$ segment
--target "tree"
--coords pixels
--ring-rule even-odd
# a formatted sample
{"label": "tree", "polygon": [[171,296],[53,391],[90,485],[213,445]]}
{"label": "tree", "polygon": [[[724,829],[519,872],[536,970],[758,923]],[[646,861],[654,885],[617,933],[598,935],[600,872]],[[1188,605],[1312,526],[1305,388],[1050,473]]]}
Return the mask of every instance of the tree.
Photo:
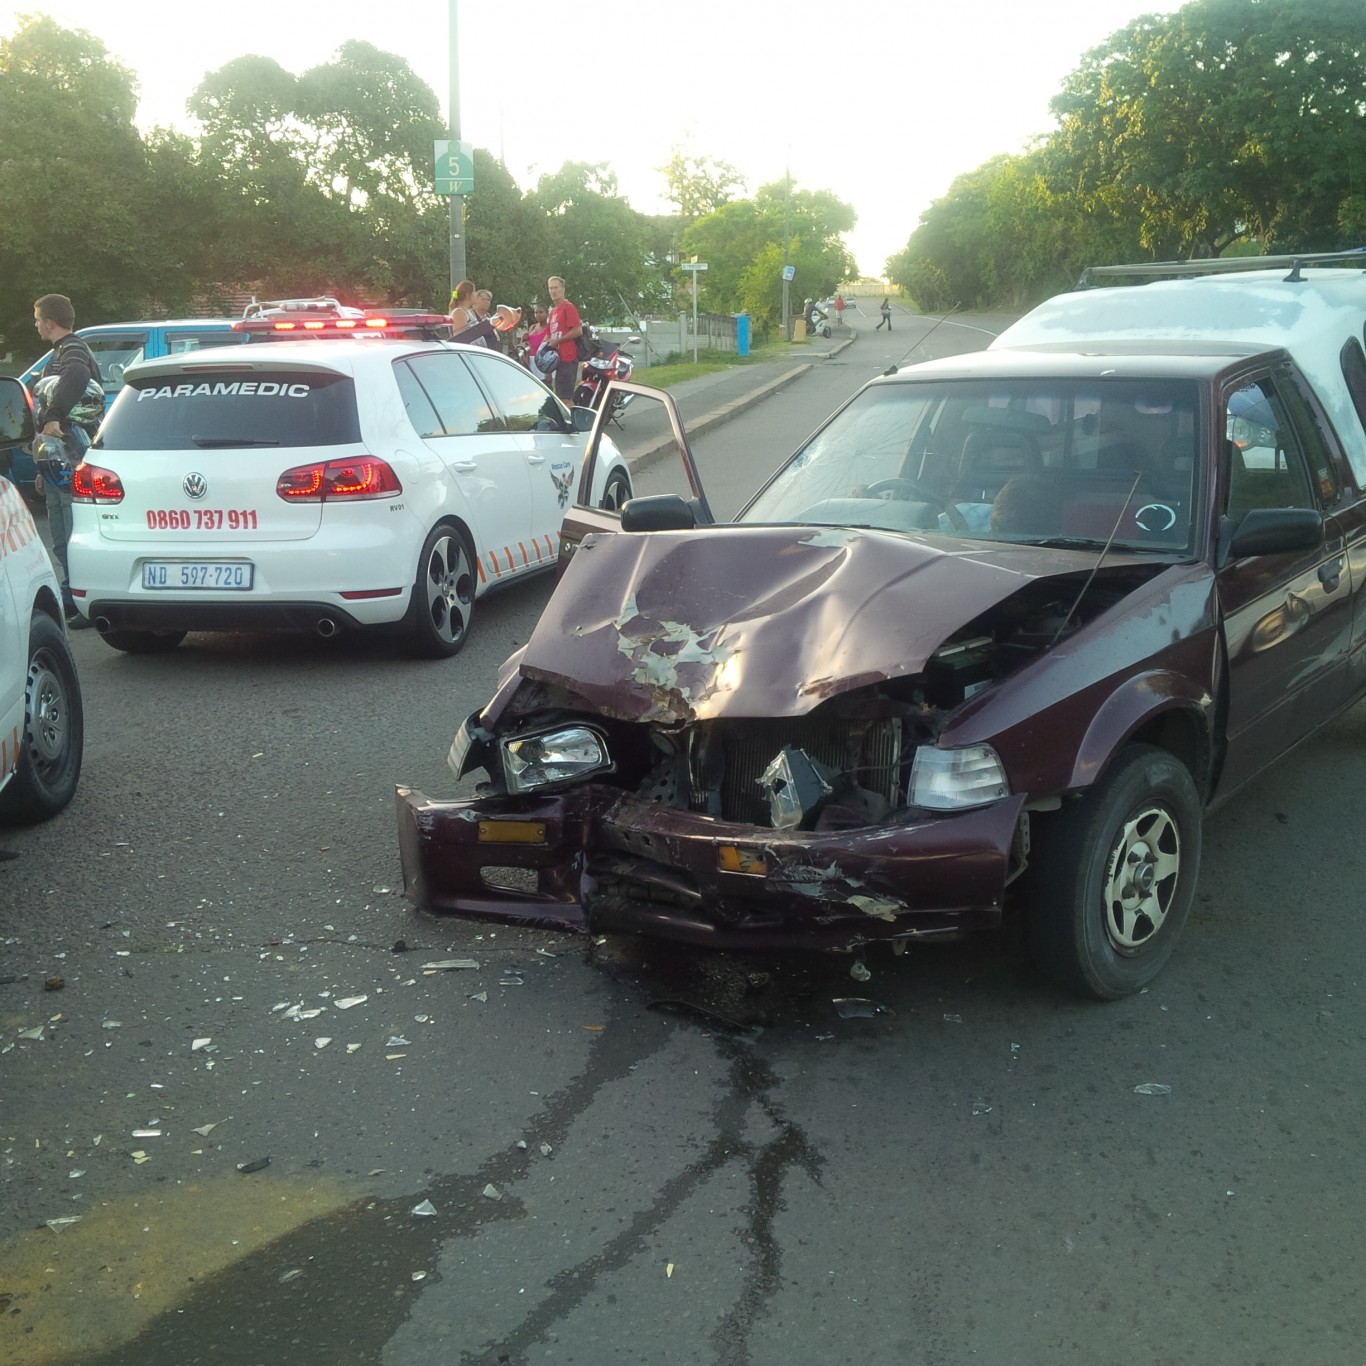
{"label": "tree", "polygon": [[1341,245],[1340,212],[1366,162],[1366,116],[1361,73],[1366,54],[1366,12],[1359,0],[1194,0],[1170,16],[1141,16],[1084,57],[1051,106],[1060,122],[1054,149],[1066,180],[1099,206],[1128,201],[1139,207],[1142,245],[1160,255],[1217,254],[1243,238],[1268,249],[1280,238],[1302,247]]}
{"label": "tree", "polygon": [[777,322],[781,307],[781,274],[784,240],[788,242],[788,263],[794,266],[797,289],[812,295],[829,293],[854,274],[854,260],[842,242],[842,234],[854,227],[855,211],[828,191],[794,191],[782,181],[760,188],[753,200],[734,200],[693,223],[683,234],[683,253],[707,261],[708,271],[702,285],[708,310],[719,312],[749,311],[761,327]]}
{"label": "tree", "polygon": [[528,197],[524,196],[503,164],[483,149],[474,149],[474,193],[465,200],[466,263],[468,272],[478,285],[492,290],[497,303],[508,303],[528,310],[533,301],[547,299],[548,224],[545,216]]}
{"label": "tree", "polygon": [[676,206],[680,217],[690,221],[714,212],[735,197],[736,192],[743,189],[744,181],[739,171],[729,163],[687,154],[676,150],[670,161],[658,169],[665,176],[668,188],[665,198]]}
{"label": "tree", "polygon": [[29,17],[0,48],[0,128],[4,128],[4,152],[0,156],[0,200],[6,207],[0,222],[0,329],[23,349],[39,350],[32,328],[32,300],[46,292],[70,295],[82,324],[117,318],[162,283],[145,251],[146,223],[141,214],[151,176],[141,139],[133,123],[137,92],[131,73],[110,58],[102,42],[86,32],[62,29],[48,17]]}
{"label": "tree", "polygon": [[635,313],[657,309],[666,293],[660,269],[650,249],[651,236],[645,219],[619,195],[615,176],[606,165],[569,162],[553,173],[543,176],[529,198],[544,227],[544,272],[564,277],[569,296],[589,321],[619,318],[622,298]]}

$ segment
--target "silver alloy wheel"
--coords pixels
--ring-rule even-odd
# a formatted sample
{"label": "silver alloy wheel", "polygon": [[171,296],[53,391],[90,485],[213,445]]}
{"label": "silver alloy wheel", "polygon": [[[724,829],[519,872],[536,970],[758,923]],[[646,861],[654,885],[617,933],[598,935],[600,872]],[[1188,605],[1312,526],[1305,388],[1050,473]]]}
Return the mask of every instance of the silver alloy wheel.
{"label": "silver alloy wheel", "polygon": [[452,645],[461,640],[467,631],[472,616],[474,592],[474,576],[465,547],[458,535],[448,532],[439,537],[432,546],[427,562],[425,574],[427,608],[434,633],[443,641]]}
{"label": "silver alloy wheel", "polygon": [[1165,807],[1149,806],[1124,823],[1107,862],[1105,885],[1105,929],[1112,946],[1121,953],[1135,953],[1161,929],[1178,888],[1181,856],[1181,841],[1177,825]]}
{"label": "silver alloy wheel", "polygon": [[46,651],[40,651],[31,659],[26,693],[27,707],[27,726],[26,741],[33,766],[45,779],[63,763],[70,741],[70,720],[68,700],[61,676],[47,656]]}

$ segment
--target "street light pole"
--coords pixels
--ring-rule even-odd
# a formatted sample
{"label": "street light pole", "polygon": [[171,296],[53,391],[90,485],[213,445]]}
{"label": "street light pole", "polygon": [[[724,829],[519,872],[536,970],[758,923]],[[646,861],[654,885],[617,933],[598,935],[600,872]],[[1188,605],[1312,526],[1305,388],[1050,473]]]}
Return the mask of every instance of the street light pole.
{"label": "street light pole", "polygon": [[[449,86],[450,120],[449,134],[452,148],[458,147],[460,139],[460,117],[457,0],[448,0],[449,28]],[[450,287],[453,295],[457,284],[466,277],[465,239],[463,233],[463,194],[455,193],[450,196]]]}
{"label": "street light pole", "polygon": [[790,166],[785,171],[784,210],[784,238],[782,300],[782,333],[784,341],[790,343],[793,338],[793,334],[790,299],[789,261],[790,255]]}

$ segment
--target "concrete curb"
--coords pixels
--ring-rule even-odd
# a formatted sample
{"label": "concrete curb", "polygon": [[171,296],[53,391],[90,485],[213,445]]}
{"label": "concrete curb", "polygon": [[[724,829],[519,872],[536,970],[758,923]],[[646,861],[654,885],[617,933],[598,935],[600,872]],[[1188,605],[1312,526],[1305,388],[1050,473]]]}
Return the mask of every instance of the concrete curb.
{"label": "concrete curb", "polygon": [[[728,421],[742,411],[774,394],[814,368],[816,360],[799,363],[789,371],[772,379],[755,389],[712,410],[684,424],[689,439],[702,435]],[[643,450],[625,456],[628,467],[635,468],[662,454],[675,449],[674,439],[670,436]],[[840,353],[858,338],[855,333],[820,357],[822,361]]]}

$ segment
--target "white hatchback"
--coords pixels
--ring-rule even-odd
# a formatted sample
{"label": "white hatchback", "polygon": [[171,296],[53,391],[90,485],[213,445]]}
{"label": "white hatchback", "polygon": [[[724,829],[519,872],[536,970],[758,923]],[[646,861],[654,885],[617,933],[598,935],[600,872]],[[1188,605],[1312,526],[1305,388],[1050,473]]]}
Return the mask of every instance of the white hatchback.
{"label": "white hatchback", "polygon": [[[0,818],[25,824],[54,816],[70,802],[78,785],[83,753],[83,715],[80,688],[64,625],[59,584],[30,512],[18,489],[0,474]],[[22,384],[16,379],[0,377],[0,453],[33,439],[32,405]]]}
{"label": "white hatchback", "polygon": [[561,524],[572,501],[617,508],[631,495],[629,472],[617,448],[603,435],[591,490],[578,487],[594,413],[568,409],[525,368],[489,349],[436,342],[368,339],[282,342],[197,352],[129,366],[123,387],[75,478],[70,577],[76,604],[114,648],[143,654],[173,649],[187,632],[279,628],[334,633],[358,627],[402,632],[413,651],[431,658],[454,654],[467,638],[476,599],[487,590],[557,565]]}

